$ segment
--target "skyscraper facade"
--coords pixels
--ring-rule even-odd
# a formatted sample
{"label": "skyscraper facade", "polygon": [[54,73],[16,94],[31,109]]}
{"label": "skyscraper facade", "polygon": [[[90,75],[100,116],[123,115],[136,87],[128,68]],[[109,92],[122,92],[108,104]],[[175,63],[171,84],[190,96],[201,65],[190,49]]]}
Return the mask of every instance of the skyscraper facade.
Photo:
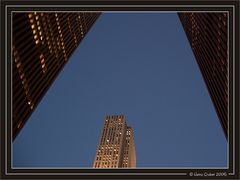
{"label": "skyscraper facade", "polygon": [[197,62],[207,87],[218,116],[224,131],[226,137],[228,137],[228,85],[229,81],[228,68],[228,13],[179,13],[179,17],[184,29],[191,46]]}
{"label": "skyscraper facade", "polygon": [[17,12],[12,14],[12,71],[13,107],[12,122],[13,136],[14,140],[46,92],[80,43],[97,19],[100,13],[51,13],[37,12],[21,13]]}
{"label": "skyscraper facade", "polygon": [[134,139],[133,135],[133,131],[131,127],[127,126],[125,118],[123,115],[117,115],[115,116],[108,116],[105,118],[104,127],[102,131],[102,132],[99,144],[96,152],[96,156],[93,164],[93,168],[132,168],[136,167],[136,156]]}

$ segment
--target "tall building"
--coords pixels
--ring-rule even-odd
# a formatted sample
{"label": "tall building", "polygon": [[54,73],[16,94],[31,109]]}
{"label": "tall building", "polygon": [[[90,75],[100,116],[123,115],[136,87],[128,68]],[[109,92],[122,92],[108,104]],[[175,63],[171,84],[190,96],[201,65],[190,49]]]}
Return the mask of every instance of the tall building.
{"label": "tall building", "polygon": [[228,13],[179,13],[179,17],[184,29],[191,46],[197,62],[207,87],[218,116],[224,131],[226,137],[228,137],[228,84],[229,80],[228,69]]}
{"label": "tall building", "polygon": [[27,13],[13,13],[12,21],[12,68],[13,76],[12,74],[13,86],[13,121],[12,125],[13,133],[13,138],[15,138],[34,110],[43,97],[46,92],[80,43],[97,19],[100,13],[55,13],[33,12]]}
{"label": "tall building", "polygon": [[134,139],[133,135],[133,131],[131,127],[127,126],[125,118],[123,115],[117,115],[115,116],[107,116],[105,119],[104,126],[98,147],[96,152],[96,156],[93,164],[93,168],[132,168],[136,167],[136,156]]}

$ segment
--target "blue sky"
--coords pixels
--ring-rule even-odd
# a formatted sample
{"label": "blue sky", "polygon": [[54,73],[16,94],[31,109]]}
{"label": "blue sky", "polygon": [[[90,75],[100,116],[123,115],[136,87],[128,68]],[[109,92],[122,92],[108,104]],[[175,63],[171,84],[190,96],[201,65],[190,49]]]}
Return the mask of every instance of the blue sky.
{"label": "blue sky", "polygon": [[206,87],[187,39],[176,13],[104,13],[99,18],[73,55],[69,61],[13,143],[13,167],[92,167],[93,162],[105,115],[125,114],[128,125],[133,128],[136,147],[137,167],[227,167],[227,143]]}

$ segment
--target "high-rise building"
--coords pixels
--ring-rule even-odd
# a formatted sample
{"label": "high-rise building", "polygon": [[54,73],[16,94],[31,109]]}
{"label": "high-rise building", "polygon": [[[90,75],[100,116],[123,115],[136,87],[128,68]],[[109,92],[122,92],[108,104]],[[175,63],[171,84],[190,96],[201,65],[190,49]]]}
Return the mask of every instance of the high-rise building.
{"label": "high-rise building", "polygon": [[226,137],[228,137],[228,84],[229,80],[228,69],[228,13],[179,13],[179,17],[184,29],[191,46],[197,62],[207,87],[218,116],[224,131]]}
{"label": "high-rise building", "polygon": [[12,74],[13,86],[13,120],[12,127],[14,140],[17,135],[47,91],[55,79],[80,43],[92,26],[100,14],[101,13],[56,13],[34,12],[24,13],[14,12],[12,19],[12,68],[13,76]]}
{"label": "high-rise building", "polygon": [[96,152],[96,156],[93,164],[93,168],[132,168],[136,167],[136,156],[134,139],[133,135],[133,131],[131,127],[127,126],[125,118],[123,115],[117,115],[115,116],[107,116],[105,119],[104,126],[98,147]]}

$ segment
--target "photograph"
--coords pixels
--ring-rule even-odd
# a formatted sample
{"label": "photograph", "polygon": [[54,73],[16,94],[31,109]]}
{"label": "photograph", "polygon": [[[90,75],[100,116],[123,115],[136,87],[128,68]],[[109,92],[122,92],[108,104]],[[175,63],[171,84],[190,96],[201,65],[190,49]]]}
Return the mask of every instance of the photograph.
{"label": "photograph", "polygon": [[239,40],[239,22],[234,9],[239,2],[232,3],[232,7],[215,3],[208,7],[201,4],[189,6],[185,4],[167,5],[163,3],[159,5],[124,4],[87,4],[73,1],[69,4],[65,1],[54,4],[40,3],[33,4],[9,5],[6,0],[3,22],[5,28],[2,34],[1,53],[3,57],[1,64],[1,97],[5,96],[1,105],[1,126],[4,127],[1,133],[1,145],[6,148],[1,149],[1,171],[5,178],[59,178],[146,178],[146,174],[150,179],[187,178],[209,179],[222,178],[235,179],[239,178],[239,109],[239,54],[238,50]]}
{"label": "photograph", "polygon": [[[13,70],[13,167],[89,167],[100,168],[151,167],[227,167],[227,112],[228,100],[227,13],[141,13],[137,12],[121,13],[110,12],[106,13],[61,13],[28,12],[28,13],[13,13],[13,53],[14,57]],[[201,41],[207,42],[203,47]]]}

